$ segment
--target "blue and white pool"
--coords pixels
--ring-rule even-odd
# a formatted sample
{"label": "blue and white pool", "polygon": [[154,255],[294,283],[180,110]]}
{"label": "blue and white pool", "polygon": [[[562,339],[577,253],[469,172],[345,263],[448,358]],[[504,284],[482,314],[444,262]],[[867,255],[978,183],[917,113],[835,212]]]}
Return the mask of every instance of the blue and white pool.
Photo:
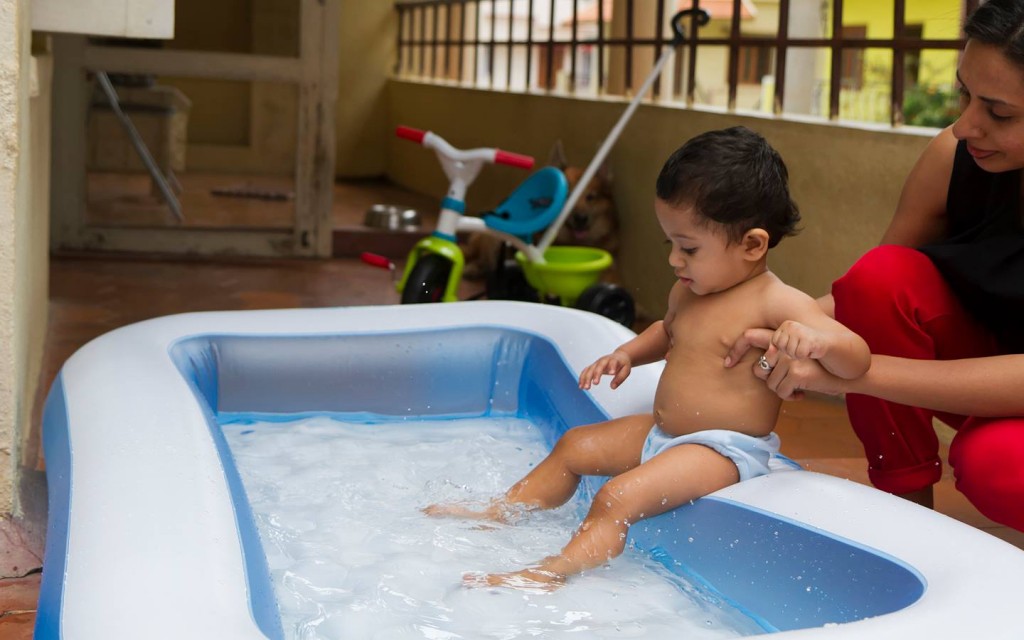
{"label": "blue and white pool", "polygon": [[[342,417],[359,422],[506,417],[527,420],[550,446],[567,427],[648,409],[660,371],[656,365],[635,369],[628,383],[613,392],[603,385],[586,394],[576,387],[577,371],[633,335],[606,318],[561,307],[509,302],[468,302],[455,304],[190,314],[161,318],[118,329],[89,343],[68,360],[50,391],[43,420],[50,503],[48,538],[36,630],[36,638],[282,638],[286,636],[265,550],[222,424],[240,419],[282,420],[312,416]],[[982,532],[941,515],[852,482],[780,465],[772,474],[731,487],[633,528],[633,545],[698,589],[702,598],[742,613],[749,629],[788,638],[1016,638],[1019,634],[1019,583],[1024,571],[1024,552]],[[332,627],[342,636],[348,629],[342,617]],[[593,492],[596,478],[581,490]]]}

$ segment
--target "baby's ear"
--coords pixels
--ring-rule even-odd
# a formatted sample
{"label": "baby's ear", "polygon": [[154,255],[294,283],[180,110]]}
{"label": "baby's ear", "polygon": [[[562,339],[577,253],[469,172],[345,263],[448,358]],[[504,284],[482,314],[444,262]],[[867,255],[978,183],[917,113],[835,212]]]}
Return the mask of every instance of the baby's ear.
{"label": "baby's ear", "polygon": [[756,261],[764,257],[768,250],[770,237],[767,231],[761,228],[754,228],[747,231],[744,235],[740,243],[743,249],[744,255],[748,260]]}

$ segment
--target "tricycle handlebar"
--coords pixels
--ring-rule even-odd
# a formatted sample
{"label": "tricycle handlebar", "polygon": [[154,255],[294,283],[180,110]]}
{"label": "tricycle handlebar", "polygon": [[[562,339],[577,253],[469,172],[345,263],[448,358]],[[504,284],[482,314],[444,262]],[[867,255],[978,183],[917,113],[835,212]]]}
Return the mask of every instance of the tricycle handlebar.
{"label": "tricycle handlebar", "polygon": [[495,162],[525,169],[531,169],[535,162],[534,158],[529,156],[514,153],[505,151],[499,149],[495,149]]}
{"label": "tricycle handlebar", "polygon": [[426,136],[428,132],[410,127],[400,125],[396,129],[396,136],[421,144]]}
{"label": "tricycle handlebar", "polygon": [[487,162],[503,164],[519,168],[530,169],[534,166],[535,161],[533,157],[493,148],[483,148],[467,150],[456,149],[439,136],[431,132],[400,125],[396,129],[396,136],[433,149],[444,157],[459,161],[482,160]]}

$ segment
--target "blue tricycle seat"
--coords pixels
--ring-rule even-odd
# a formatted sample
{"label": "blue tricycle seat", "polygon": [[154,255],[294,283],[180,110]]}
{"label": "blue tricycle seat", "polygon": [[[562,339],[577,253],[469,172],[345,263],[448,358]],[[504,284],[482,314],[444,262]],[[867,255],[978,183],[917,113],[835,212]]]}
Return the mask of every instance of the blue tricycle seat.
{"label": "blue tricycle seat", "polygon": [[550,166],[541,169],[530,176],[491,212],[484,215],[483,219],[488,227],[516,236],[529,244],[532,239],[532,235],[548,227],[558,215],[568,195],[568,185],[564,173],[559,169]]}

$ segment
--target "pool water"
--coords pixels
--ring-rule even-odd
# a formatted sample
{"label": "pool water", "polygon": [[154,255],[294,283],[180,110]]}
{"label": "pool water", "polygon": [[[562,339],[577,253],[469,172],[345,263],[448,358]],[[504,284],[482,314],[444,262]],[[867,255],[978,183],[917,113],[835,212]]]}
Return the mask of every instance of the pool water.
{"label": "pool water", "polygon": [[256,518],[275,587],[286,637],[300,639],[334,638],[447,640],[458,638],[728,638],[741,636],[742,622],[703,598],[696,590],[641,553],[630,550],[604,566],[571,579],[566,587],[551,593],[463,587],[462,574],[520,569],[560,549],[576,529],[586,505],[575,501],[557,510],[529,513],[511,525],[481,526],[480,522],[426,517],[419,509],[431,503],[451,501],[483,502],[502,493],[547,452],[540,430],[520,418],[486,418],[378,423],[345,423],[325,416],[287,422],[233,422],[223,426]]}

